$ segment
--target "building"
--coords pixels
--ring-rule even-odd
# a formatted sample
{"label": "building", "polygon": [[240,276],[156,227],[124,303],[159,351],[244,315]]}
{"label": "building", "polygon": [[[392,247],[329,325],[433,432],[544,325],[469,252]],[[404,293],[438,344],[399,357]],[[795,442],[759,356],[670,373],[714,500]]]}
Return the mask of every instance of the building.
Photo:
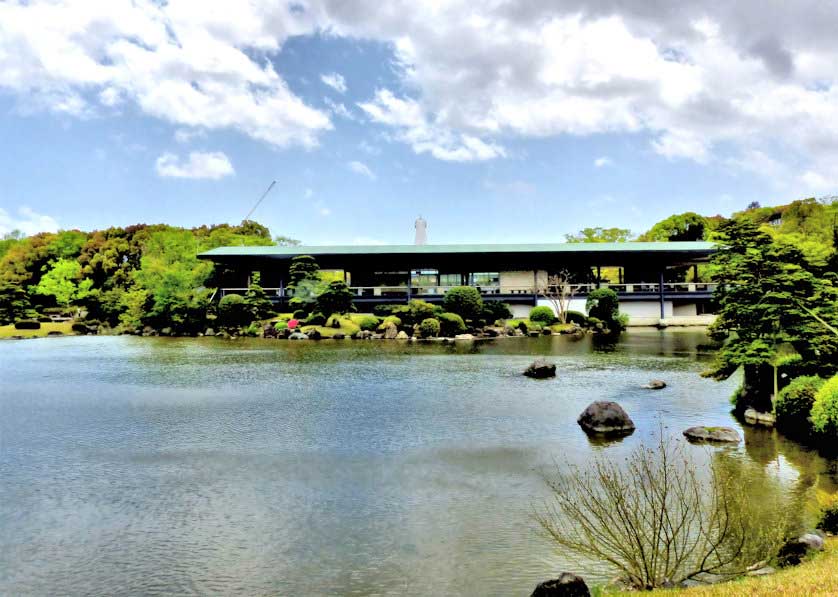
{"label": "building", "polygon": [[705,324],[712,320],[710,302],[713,284],[696,282],[698,265],[708,261],[714,250],[714,244],[706,242],[627,242],[622,243],[490,244],[348,246],[258,246],[220,247],[198,255],[215,263],[223,293],[244,293],[255,272],[259,274],[260,283],[276,302],[284,303],[293,295],[287,288],[289,262],[298,255],[312,255],[323,270],[339,271],[356,296],[356,305],[362,310],[377,304],[406,302],[414,297],[433,302],[441,301],[447,289],[458,285],[469,285],[479,288],[485,300],[499,300],[509,304],[516,316],[525,316],[534,305],[550,303],[539,293],[553,274],[569,271],[575,283],[571,310],[583,311],[586,294],[596,287],[610,287],[618,293],[621,311],[629,315],[631,325],[686,324]]}

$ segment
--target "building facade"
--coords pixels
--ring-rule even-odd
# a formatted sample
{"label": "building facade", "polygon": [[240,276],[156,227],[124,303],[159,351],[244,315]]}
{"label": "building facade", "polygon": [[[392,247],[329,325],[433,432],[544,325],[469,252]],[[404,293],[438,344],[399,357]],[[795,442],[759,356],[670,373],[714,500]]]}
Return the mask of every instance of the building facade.
{"label": "building facade", "polygon": [[584,243],[467,245],[302,246],[292,247],[221,247],[198,255],[214,262],[221,294],[245,292],[255,273],[268,294],[278,303],[286,303],[294,294],[288,288],[288,271],[292,258],[302,255],[312,255],[323,270],[331,270],[344,279],[355,295],[355,301],[360,311],[377,304],[406,302],[414,297],[438,303],[450,287],[465,285],[477,287],[485,299],[507,302],[516,316],[525,316],[534,305],[551,304],[544,296],[557,275],[572,280],[573,296],[570,309],[584,312],[585,297],[593,288],[610,287],[618,293],[621,311],[629,315],[630,325],[705,324],[712,320],[710,303],[713,285],[700,281],[699,266],[708,261],[714,250],[714,244],[705,242],[629,242],[625,243]]}

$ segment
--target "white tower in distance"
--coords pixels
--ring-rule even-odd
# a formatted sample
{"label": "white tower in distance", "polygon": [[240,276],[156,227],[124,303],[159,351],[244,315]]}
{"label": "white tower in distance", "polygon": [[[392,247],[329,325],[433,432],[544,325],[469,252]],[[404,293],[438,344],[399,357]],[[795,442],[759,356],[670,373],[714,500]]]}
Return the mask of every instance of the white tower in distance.
{"label": "white tower in distance", "polygon": [[415,245],[427,245],[427,223],[420,215],[415,222]]}

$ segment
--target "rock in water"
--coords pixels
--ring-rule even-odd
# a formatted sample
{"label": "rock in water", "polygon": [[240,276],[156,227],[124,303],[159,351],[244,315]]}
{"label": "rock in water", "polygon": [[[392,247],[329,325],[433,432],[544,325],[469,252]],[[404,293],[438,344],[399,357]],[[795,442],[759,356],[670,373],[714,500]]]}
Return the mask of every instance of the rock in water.
{"label": "rock in water", "polygon": [[538,359],[529,365],[523,374],[529,377],[539,379],[543,379],[556,376],[556,366],[554,363],[550,363],[543,359]]}
{"label": "rock in water", "polygon": [[773,413],[766,413],[757,411],[753,408],[747,408],[743,414],[745,420],[748,424],[769,427],[773,427],[775,424],[776,418]]}
{"label": "rock in water", "polygon": [[653,380],[643,386],[644,389],[648,389],[657,390],[663,389],[668,386],[664,381],[660,380]]}
{"label": "rock in water", "polygon": [[289,341],[290,340],[307,340],[310,338],[305,333],[299,332],[294,332],[288,336]]}
{"label": "rock in water", "polygon": [[590,404],[580,415],[577,422],[587,433],[615,435],[630,434],[635,430],[635,425],[629,416],[621,406],[615,402],[609,401],[597,401]]}
{"label": "rock in water", "polygon": [[590,597],[590,592],[583,578],[573,574],[564,572],[558,578],[546,581],[539,584],[532,593],[530,597]]}
{"label": "rock in water", "polygon": [[393,323],[391,322],[387,324],[384,330],[383,337],[386,339],[396,339],[398,332],[398,327]]}
{"label": "rock in water", "polygon": [[683,435],[689,440],[695,442],[738,443],[740,442],[740,437],[736,430],[726,427],[715,427],[697,426],[684,430]]}
{"label": "rock in water", "polygon": [[404,331],[399,331],[395,338],[398,340],[407,340],[408,336],[406,332]]}

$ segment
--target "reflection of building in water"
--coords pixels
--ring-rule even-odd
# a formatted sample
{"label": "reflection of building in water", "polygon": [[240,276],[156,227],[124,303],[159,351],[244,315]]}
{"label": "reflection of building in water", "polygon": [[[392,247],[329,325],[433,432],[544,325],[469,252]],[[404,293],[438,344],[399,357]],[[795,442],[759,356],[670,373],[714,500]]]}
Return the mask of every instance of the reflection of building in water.
{"label": "reflection of building in water", "polygon": [[427,245],[427,222],[420,216],[415,222],[415,245]]}

